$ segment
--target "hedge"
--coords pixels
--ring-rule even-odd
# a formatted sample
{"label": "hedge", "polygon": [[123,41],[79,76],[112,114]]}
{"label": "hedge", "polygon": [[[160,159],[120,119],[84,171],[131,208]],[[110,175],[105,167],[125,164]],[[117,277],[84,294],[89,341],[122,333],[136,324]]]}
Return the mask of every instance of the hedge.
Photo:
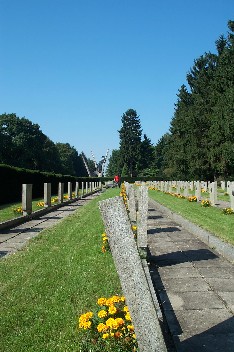
{"label": "hedge", "polygon": [[99,177],[77,177],[52,173],[42,172],[9,166],[9,165],[0,164],[0,179],[1,183],[0,198],[0,204],[4,204],[21,201],[22,193],[22,184],[33,184],[33,198],[43,198],[44,194],[44,183],[51,183],[52,194],[58,194],[58,183],[63,181],[64,185],[64,191],[67,192],[67,183],[72,181],[73,185],[73,190],[75,186],[75,182],[79,182],[79,187],[81,187],[81,182],[101,181]]}

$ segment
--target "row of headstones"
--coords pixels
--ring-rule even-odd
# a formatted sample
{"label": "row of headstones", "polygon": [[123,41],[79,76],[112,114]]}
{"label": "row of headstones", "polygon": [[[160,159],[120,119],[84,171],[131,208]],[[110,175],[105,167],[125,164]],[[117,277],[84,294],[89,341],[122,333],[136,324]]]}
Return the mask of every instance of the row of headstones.
{"label": "row of headstones", "polygon": [[[147,244],[147,238],[141,239],[141,230],[147,236],[148,189],[146,186],[139,187],[136,194],[131,184],[125,183],[129,213],[127,211],[123,201],[122,197],[115,197],[99,202],[99,206],[104,223],[116,269],[120,279],[121,285],[131,316],[135,331],[140,352],[154,352],[158,351],[163,352],[167,351],[164,340],[159,321],[155,293],[154,293],[149,271],[146,260],[140,256],[139,249],[144,248]],[[135,240],[131,225],[137,223],[137,243]]]}
{"label": "row of headstones", "polygon": [[[22,184],[22,207],[23,215],[30,215],[32,212],[32,190],[33,184]],[[81,189],[79,189],[79,184],[77,181],[75,185],[74,198],[76,199],[81,198],[86,194],[90,193],[102,187],[101,182],[81,182]],[[51,208],[51,183],[44,183],[44,208]],[[64,201],[64,183],[59,182],[58,187],[58,204],[62,204]],[[72,186],[72,182],[68,182],[68,201],[72,200],[72,192],[73,194]]]}
{"label": "row of headstones", "polygon": [[137,228],[137,244],[138,248],[142,251],[146,251],[147,245],[147,225],[148,203],[148,187],[144,183],[139,187],[135,189],[133,185],[127,182],[124,182],[126,190],[127,200],[128,203],[129,217],[132,224],[136,224]]}
{"label": "row of headstones", "polygon": [[[213,182],[197,181],[154,181],[147,184],[154,187],[160,190],[165,192],[181,194],[185,197],[189,197],[189,192],[195,190],[195,195],[199,203],[202,198],[202,189],[209,194],[211,205],[213,206],[217,205],[218,193],[217,181]],[[225,188],[225,181],[223,181],[224,190],[226,189],[229,195],[230,199],[230,207],[234,210],[234,182],[227,181],[227,188]],[[175,192],[172,190],[176,190]],[[137,183],[140,184],[140,182]]]}

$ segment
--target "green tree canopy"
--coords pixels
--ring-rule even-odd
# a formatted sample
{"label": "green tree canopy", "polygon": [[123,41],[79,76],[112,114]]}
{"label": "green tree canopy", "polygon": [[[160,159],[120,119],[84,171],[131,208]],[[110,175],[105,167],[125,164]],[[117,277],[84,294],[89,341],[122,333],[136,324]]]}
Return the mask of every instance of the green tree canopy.
{"label": "green tree canopy", "polygon": [[138,171],[140,160],[141,138],[142,132],[140,120],[138,116],[136,110],[130,109],[123,114],[121,119],[122,125],[119,131],[120,141],[120,148],[121,164],[123,168],[125,168],[127,174],[131,176],[136,176]]}
{"label": "green tree canopy", "polygon": [[118,149],[114,149],[111,154],[109,158],[109,160],[106,171],[106,175],[109,177],[114,177],[114,175],[121,175],[122,171],[121,162],[120,154],[120,150]]}
{"label": "green tree canopy", "polygon": [[43,134],[38,124],[34,124],[29,120],[25,118],[20,118],[15,115],[17,114],[2,114],[0,117],[0,162],[15,166],[37,170],[50,171],[58,171],[60,167],[60,162],[58,154],[54,144],[47,136]]}

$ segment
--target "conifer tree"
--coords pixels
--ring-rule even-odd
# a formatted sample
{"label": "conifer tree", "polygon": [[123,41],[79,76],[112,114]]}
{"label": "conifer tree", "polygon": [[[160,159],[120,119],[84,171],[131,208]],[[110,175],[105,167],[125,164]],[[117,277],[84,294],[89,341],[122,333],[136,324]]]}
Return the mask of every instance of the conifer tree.
{"label": "conifer tree", "polygon": [[140,120],[138,115],[136,111],[132,109],[128,109],[122,116],[122,126],[119,131],[120,141],[120,155],[121,163],[126,173],[130,176],[136,176],[139,169],[140,159],[141,138],[142,132]]}

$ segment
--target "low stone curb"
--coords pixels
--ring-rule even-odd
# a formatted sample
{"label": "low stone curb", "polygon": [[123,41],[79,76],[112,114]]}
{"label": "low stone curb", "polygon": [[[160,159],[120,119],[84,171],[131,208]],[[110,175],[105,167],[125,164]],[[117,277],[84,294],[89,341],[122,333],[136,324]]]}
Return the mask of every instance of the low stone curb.
{"label": "low stone curb", "polygon": [[174,212],[152,199],[149,200],[156,204],[157,208],[167,216],[169,217],[185,228],[187,230],[193,234],[198,237],[210,247],[215,250],[221,255],[230,261],[234,263],[234,246],[228,243],[226,243],[221,240],[211,233],[192,223],[189,220],[185,219],[180,215]]}

